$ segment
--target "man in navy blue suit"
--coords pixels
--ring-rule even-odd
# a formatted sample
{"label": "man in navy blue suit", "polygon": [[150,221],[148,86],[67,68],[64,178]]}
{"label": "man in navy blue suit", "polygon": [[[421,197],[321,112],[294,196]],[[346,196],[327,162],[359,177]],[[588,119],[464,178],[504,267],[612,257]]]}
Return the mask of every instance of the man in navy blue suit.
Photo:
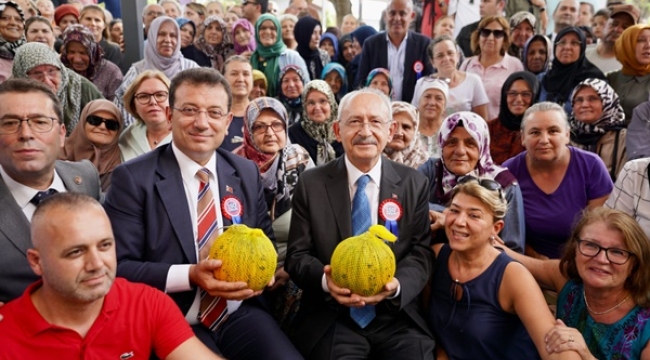
{"label": "man in navy blue suit", "polygon": [[[196,334],[209,348],[231,359],[297,359],[301,357],[267,312],[262,309],[257,297],[262,291],[253,291],[243,282],[226,282],[215,279],[213,273],[222,263],[218,260],[209,260],[204,256],[205,250],[200,240],[211,236],[204,236],[206,213],[213,214],[209,229],[219,233],[223,227],[238,223],[261,229],[272,239],[273,235],[258,168],[254,163],[218,148],[222,142],[232,119],[232,94],[229,84],[223,76],[213,69],[200,68],[182,71],[173,78],[170,86],[168,116],[172,129],[172,142],[116,168],[113,173],[113,184],[106,198],[105,207],[115,233],[118,264],[117,275],[133,281],[146,283],[168,293],[180,308]],[[222,313],[208,310],[205,304],[206,299],[218,309],[223,305],[223,315],[205,325],[205,316]],[[203,196],[210,196],[209,205],[202,207]]]}

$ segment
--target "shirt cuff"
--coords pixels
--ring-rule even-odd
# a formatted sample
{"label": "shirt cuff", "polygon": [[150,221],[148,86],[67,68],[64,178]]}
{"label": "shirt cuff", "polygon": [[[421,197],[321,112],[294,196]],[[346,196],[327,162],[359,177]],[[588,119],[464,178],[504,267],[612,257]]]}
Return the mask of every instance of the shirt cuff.
{"label": "shirt cuff", "polygon": [[192,289],[189,278],[189,273],[191,264],[184,264],[180,265],[171,265],[169,269],[166,284],[165,293],[173,293],[185,291],[188,291]]}
{"label": "shirt cuff", "polygon": [[330,291],[327,285],[326,275],[324,274],[323,274],[321,283],[322,285],[323,291],[327,293],[330,293]]}
{"label": "shirt cuff", "polygon": [[395,278],[398,282],[398,286],[394,295],[392,296],[387,297],[386,299],[391,300],[396,298],[400,295],[401,289],[401,284],[400,284],[398,279],[396,278]]}

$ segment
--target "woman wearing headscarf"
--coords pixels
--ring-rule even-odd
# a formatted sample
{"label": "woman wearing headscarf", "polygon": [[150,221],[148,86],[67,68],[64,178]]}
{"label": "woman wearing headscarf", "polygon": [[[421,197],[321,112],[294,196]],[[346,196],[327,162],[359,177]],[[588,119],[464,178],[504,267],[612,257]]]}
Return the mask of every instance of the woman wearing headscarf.
{"label": "woman wearing headscarf", "polygon": [[618,174],[627,160],[626,153],[626,140],[625,117],[618,94],[605,81],[597,79],[588,79],[578,84],[571,95],[573,110],[569,119],[571,131],[571,145],[595,153],[602,159],[613,181],[615,181]]}
{"label": "woman wearing headscarf", "polygon": [[181,48],[181,52],[184,58],[194,61],[201,67],[211,67],[211,60],[206,54],[196,48],[194,44],[194,40],[196,36],[196,25],[190,19],[178,17],[175,20],[179,26],[180,32]]}
{"label": "woman wearing headscarf", "polygon": [[12,65],[16,50],[18,48],[26,42],[24,34],[24,25],[25,19],[23,11],[18,4],[12,1],[0,1],[0,16],[8,19],[6,25],[0,27],[0,83],[10,77],[12,70]]}
{"label": "woman wearing headscarf", "polygon": [[338,61],[337,62],[343,66],[346,70],[349,64],[355,56],[353,48],[353,40],[350,34],[344,34],[338,41],[337,57]]}
{"label": "woman wearing headscarf", "polygon": [[578,27],[568,27],[558,33],[554,43],[554,57],[552,61],[551,69],[545,73],[537,75],[540,80],[540,89],[539,102],[548,101],[556,103],[564,107],[566,114],[571,114],[571,92],[579,83],[589,78],[593,78],[607,80],[601,70],[591,63],[585,56],[586,42],[584,33]]}
{"label": "woman wearing headscarf", "polygon": [[302,93],[306,84],[305,77],[300,68],[293,65],[289,65],[281,70],[279,75],[278,94],[278,98],[285,107],[288,114],[288,122],[290,126],[299,122],[301,117],[303,114],[303,104]]}
{"label": "woman wearing headscarf", "polygon": [[438,158],[441,156],[441,145],[439,141],[439,133],[444,120],[446,116],[447,100],[449,97],[449,87],[447,82],[442,79],[431,77],[425,77],[416,90],[413,99],[417,99],[416,107],[419,113],[419,120],[418,135],[424,151],[431,157]]}
{"label": "woman wearing headscarf", "polygon": [[393,96],[393,90],[392,79],[390,73],[388,69],[381,68],[377,68],[370,71],[365,81],[365,87],[373,88],[382,92],[392,100]]}
{"label": "woman wearing headscarf", "polygon": [[521,122],[525,111],[534,103],[539,90],[539,83],[535,75],[526,71],[521,72],[515,72],[508,77],[502,87],[499,117],[488,122],[488,126],[491,140],[490,147],[490,151],[493,159],[496,164],[501,164],[510,158],[526,150],[521,143]]}
{"label": "woman wearing headscarf", "polygon": [[256,49],[255,32],[253,25],[245,18],[241,18],[234,23],[232,27],[232,35],[234,47],[234,50],[237,55],[243,55],[249,58],[254,50]]}
{"label": "woman wearing headscarf", "polygon": [[321,75],[321,78],[329,84],[337,100],[337,104],[348,91],[348,81],[345,68],[341,64],[333,62],[325,66]]}
{"label": "woman wearing headscarf", "polygon": [[[200,67],[194,61],[184,58],[180,50],[181,45],[180,36],[180,31],[177,22],[171,18],[166,16],[162,16],[154,19],[149,28],[148,35],[148,40],[145,45],[144,54],[144,59],[133,64],[126,74],[122,83],[116,92],[114,101],[121,112],[125,127],[133,123],[135,120],[125,108],[123,101],[123,97],[126,91],[138,75],[146,70],[156,70],[160,71],[169,79],[173,78],[177,73],[183,70]],[[176,36],[170,36],[170,34],[176,34]]]}
{"label": "woman wearing headscarf", "polygon": [[60,158],[64,160],[75,161],[90,160],[95,166],[99,173],[102,191],[106,192],[110,186],[112,172],[115,167],[121,163],[120,150],[118,144],[119,136],[123,128],[122,118],[116,106],[110,101],[103,99],[98,99],[88,103],[81,112],[81,117],[78,125],[66,140]]}
{"label": "woman wearing headscarf", "polygon": [[323,50],[327,51],[331,61],[338,61],[338,40],[335,34],[328,32],[322,34],[320,41],[319,47]]}
{"label": "woman wearing headscarf", "polygon": [[103,51],[99,45],[94,40],[94,36],[86,27],[76,24],[67,27],[62,36],[63,42],[61,49],[61,61],[65,66],[91,81],[102,93],[105,98],[111,101],[114,100],[115,92],[122,82],[123,78],[121,70],[113,63],[103,58]]}
{"label": "woman wearing headscarf", "polygon": [[418,111],[416,107],[408,103],[401,101],[395,101],[391,103],[393,119],[397,124],[396,130],[391,140],[386,146],[383,152],[385,156],[391,160],[398,162],[410,167],[417,169],[428,160],[429,156],[422,146],[418,133],[419,119]]}
{"label": "woman wearing headscarf", "polygon": [[319,44],[322,30],[320,21],[308,16],[299,19],[294,28],[294,36],[298,44],[296,49],[306,64],[309,74],[310,79],[319,79],[323,69],[330,61],[330,57],[327,52],[319,48]]}
{"label": "woman wearing headscarf", "polygon": [[363,25],[354,30],[351,34],[352,41],[352,46],[354,50],[354,58],[350,62],[347,68],[350,88],[354,89],[361,85],[365,79],[356,79],[360,63],[362,50],[363,50],[363,45],[366,39],[376,34],[377,32],[373,26]]}
{"label": "woman wearing headscarf", "polygon": [[223,65],[226,59],[234,54],[234,50],[231,33],[226,30],[226,25],[222,18],[218,16],[209,16],[203,23],[202,30],[195,44],[196,48],[210,58],[212,67],[221,72],[223,69]]}
{"label": "woman wearing headscarf", "polygon": [[338,114],[338,105],[328,84],[321,80],[313,80],[306,85],[302,94],[303,112],[300,122],[296,123],[289,128],[289,136],[292,142],[300,145],[308,151],[310,156],[316,165],[321,165],[338,157],[343,154],[343,148],[340,142],[336,141],[335,135],[333,129],[333,123],[336,119]]}
{"label": "woman wearing headscarf", "polygon": [[545,35],[541,34],[537,34],[530,38],[525,45],[522,54],[522,61],[524,69],[536,75],[546,72],[550,67],[552,59],[551,52],[552,48],[552,44],[549,38]]}
{"label": "woman wearing headscarf", "polygon": [[615,43],[615,55],[617,59],[622,65],[622,69],[607,73],[607,80],[610,85],[620,97],[622,107],[625,113],[626,121],[628,124],[632,120],[633,110],[640,104],[648,100],[650,93],[650,25],[644,24],[638,24],[627,28],[619,37]]}
{"label": "woman wearing headscarf", "polygon": [[255,69],[253,72],[253,89],[250,94],[249,101],[257,98],[266,96],[268,89],[268,85],[267,80],[264,74],[260,71]]}
{"label": "woman wearing headscarf", "polygon": [[81,111],[89,101],[103,98],[98,89],[87,79],[64,66],[57,53],[46,45],[38,42],[24,44],[17,50],[12,69],[12,78],[31,78],[43,83],[52,89],[59,99],[64,115],[63,121],[66,127],[67,136],[71,134],[79,120]]}
{"label": "woman wearing headscarf", "polygon": [[[481,117],[472,112],[463,111],[455,113],[444,119],[438,135],[443,155],[439,158],[430,158],[418,170],[429,179],[430,187],[430,195],[429,200],[431,227],[432,231],[444,228],[445,218],[443,213],[450,199],[453,188],[459,183],[460,179],[468,175],[476,178],[493,180],[499,184],[505,195],[508,209],[504,219],[506,224],[499,234],[509,248],[519,252],[523,252],[525,244],[523,239],[525,230],[522,194],[516,179],[507,168],[495,165],[490,154],[490,139],[487,124]],[[437,242],[445,242],[444,230],[436,232]]]}
{"label": "woman wearing headscarf", "polygon": [[251,63],[253,68],[262,71],[266,77],[269,85],[267,96],[274,97],[279,93],[275,87],[279,84],[279,72],[287,66],[292,65],[299,67],[307,82],[310,80],[305,62],[297,52],[287,48],[283,42],[282,37],[282,29],[279,21],[273,14],[263,14],[258,19],[255,25],[255,36],[257,44],[256,49],[251,56]]}

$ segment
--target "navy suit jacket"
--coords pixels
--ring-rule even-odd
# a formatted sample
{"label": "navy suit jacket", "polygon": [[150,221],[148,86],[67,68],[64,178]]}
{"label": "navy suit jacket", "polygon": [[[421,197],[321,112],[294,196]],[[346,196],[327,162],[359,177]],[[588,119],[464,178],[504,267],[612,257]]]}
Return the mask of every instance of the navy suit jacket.
{"label": "navy suit jacket", "polygon": [[[402,98],[393,100],[401,100],[410,103],[413,97],[416,83],[418,78],[413,66],[419,61],[422,65],[423,69],[421,76],[426,76],[433,73],[433,68],[429,60],[427,49],[431,41],[429,38],[409,30],[407,39],[404,68],[402,91]],[[354,88],[363,87],[369,72],[376,68],[384,68],[388,69],[388,55],[387,36],[385,30],[370,37],[364,42],[358,71]]]}
{"label": "navy suit jacket", "polygon": [[[104,205],[111,222],[115,236],[118,265],[116,274],[131,281],[145,283],[165,291],[169,268],[174,264],[196,264],[195,241],[190,213],[179,165],[173,153],[171,144],[167,144],[117,167],[113,172],[112,183]],[[273,240],[273,235],[258,168],[253,162],[218,148],[216,152],[217,175],[220,198],[230,195],[237,197],[243,204],[242,223],[262,230]],[[169,294],[185,315],[194,301],[195,289],[188,291]],[[231,221],[224,217],[224,226],[232,225]]]}

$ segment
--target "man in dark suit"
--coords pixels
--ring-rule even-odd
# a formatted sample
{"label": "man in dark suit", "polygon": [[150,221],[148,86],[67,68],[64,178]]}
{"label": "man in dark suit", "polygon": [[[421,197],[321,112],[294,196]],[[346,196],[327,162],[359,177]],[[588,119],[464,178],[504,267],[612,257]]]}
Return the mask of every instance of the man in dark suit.
{"label": "man in dark suit", "polygon": [[0,302],[6,302],[20,296],[28,286],[39,278],[30,268],[26,257],[27,251],[32,245],[30,238],[30,221],[39,201],[56,192],[80,192],[99,200],[101,196],[98,172],[89,161],[75,163],[56,160],[63,145],[66,133],[61,106],[57,97],[47,86],[34,80],[24,79],[5,80],[0,86],[0,209],[0,280]]}
{"label": "man in dark suit", "polygon": [[411,0],[390,0],[385,13],[385,18],[387,25],[387,31],[379,33],[367,39],[363,45],[358,73],[355,82],[355,87],[363,86],[370,71],[376,68],[387,68],[390,72],[393,85],[393,100],[402,100],[410,103],[412,99],[416,82],[421,77],[432,73],[433,69],[428,59],[427,48],[431,40],[425,36],[408,30],[415,16],[413,9],[413,4]]}
{"label": "man in dark suit", "polygon": [[[230,359],[294,359],[300,356],[269,314],[261,308],[257,296],[262,292],[250,290],[245,282],[227,282],[214,279],[213,272],[222,265],[220,260],[208,260],[206,252],[212,239],[225,227],[237,222],[263,230],[269,237],[273,236],[258,168],[254,163],[219,148],[231,121],[232,92],[226,79],[214,69],[198,68],[180,72],[171,81],[167,114],[172,126],[172,142],[114,169],[112,187],[107,195],[105,207],[115,233],[118,264],[117,274],[132,281],[146,283],[168,293],[180,308],[196,334],[208,347]],[[208,302],[215,307],[216,312],[207,308]],[[212,219],[207,226],[205,219]]]}
{"label": "man in dark suit", "polygon": [[[427,281],[431,270],[433,258],[430,246],[430,232],[428,222],[428,181],[413,169],[383,158],[382,151],[395,132],[396,124],[392,120],[390,102],[387,97],[373,89],[364,89],[346,95],[341,102],[338,121],[334,123],[334,131],[345,150],[345,156],[302,174],[294,193],[293,208],[285,267],[293,280],[303,291],[300,307],[294,323],[295,343],[305,358],[314,359],[363,358],[386,359],[420,359],[433,358],[434,341],[422,315],[419,296]],[[339,287],[333,282],[329,265],[332,253],[339,242],[365,229],[358,229],[358,214],[353,208],[357,201],[357,190],[367,197],[366,230],[370,224],[383,224],[392,219],[396,224],[397,241],[389,245],[394,253],[397,265],[395,276],[378,295],[364,297]],[[368,310],[375,314],[366,323],[359,321],[354,313],[359,310]]]}

